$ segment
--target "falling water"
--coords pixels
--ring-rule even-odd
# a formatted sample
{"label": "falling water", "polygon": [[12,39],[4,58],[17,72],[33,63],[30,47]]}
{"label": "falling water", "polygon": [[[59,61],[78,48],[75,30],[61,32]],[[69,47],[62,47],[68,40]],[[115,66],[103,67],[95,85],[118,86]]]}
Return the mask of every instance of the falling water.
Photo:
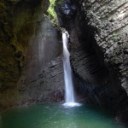
{"label": "falling water", "polygon": [[62,33],[63,49],[63,53],[64,59],[63,57],[64,72],[65,89],[65,103],[62,105],[70,107],[79,106],[80,106],[80,104],[75,102],[75,98],[73,86],[72,73],[71,67],[70,64],[70,54],[67,47],[68,43],[68,36],[69,36],[67,31],[65,29]]}

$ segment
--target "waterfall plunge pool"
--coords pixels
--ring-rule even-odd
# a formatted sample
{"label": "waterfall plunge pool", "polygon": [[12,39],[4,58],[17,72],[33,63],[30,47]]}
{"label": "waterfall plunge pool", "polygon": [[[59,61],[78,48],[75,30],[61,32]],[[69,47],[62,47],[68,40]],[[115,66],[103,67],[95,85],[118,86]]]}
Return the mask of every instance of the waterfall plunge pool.
{"label": "waterfall plunge pool", "polygon": [[124,128],[121,126],[115,121],[110,117],[106,116],[104,113],[100,113],[88,108],[87,106],[76,107],[70,108],[65,108],[64,106],[55,104],[51,104],[47,105],[33,105],[35,106],[21,108],[15,109],[10,110],[2,114],[1,118],[0,119],[0,128]]}

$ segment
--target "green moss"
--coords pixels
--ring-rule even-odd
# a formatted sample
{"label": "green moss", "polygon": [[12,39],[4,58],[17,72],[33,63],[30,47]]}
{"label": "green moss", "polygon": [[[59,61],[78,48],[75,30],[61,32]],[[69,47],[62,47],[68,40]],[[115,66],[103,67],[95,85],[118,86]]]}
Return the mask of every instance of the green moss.
{"label": "green moss", "polygon": [[49,7],[47,11],[53,23],[54,21],[54,24],[57,20],[57,15],[54,8],[55,8],[56,4],[56,0],[49,0],[49,4],[50,2]]}

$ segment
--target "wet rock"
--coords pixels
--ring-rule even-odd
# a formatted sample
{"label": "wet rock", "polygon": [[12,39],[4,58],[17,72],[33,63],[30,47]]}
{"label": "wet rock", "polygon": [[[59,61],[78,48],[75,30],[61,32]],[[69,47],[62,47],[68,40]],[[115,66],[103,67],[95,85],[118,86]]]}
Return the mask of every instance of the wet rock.
{"label": "wet rock", "polygon": [[[100,2],[96,1],[92,3],[91,2],[91,1],[86,2],[86,3],[83,1],[84,6],[82,6],[82,3],[78,2],[81,6],[82,10],[86,14],[88,21],[88,25],[90,25],[96,27],[98,31],[96,32],[95,37],[97,43],[103,50],[104,48],[104,55],[105,61],[110,64],[108,64],[109,73],[107,78],[104,78],[109,82],[102,84],[107,86],[105,86],[96,88],[97,92],[94,91],[93,95],[97,96],[98,101],[101,105],[102,106],[108,110],[115,112],[116,115],[121,116],[120,119],[121,120],[126,123],[128,122],[126,122],[128,118],[127,114],[128,99],[127,95],[121,85],[127,90],[127,80],[126,78],[128,74],[127,73],[127,67],[126,65],[127,61],[126,53],[122,52],[125,51],[122,49],[127,49],[127,30],[127,17],[124,16],[127,15],[126,9],[127,3],[126,1],[114,2],[116,1],[106,1]],[[113,78],[114,75],[118,80],[118,82],[116,82]],[[117,72],[117,76],[111,73]],[[123,12],[123,15],[121,16],[120,12]]]}
{"label": "wet rock", "polygon": [[[1,83],[0,92],[1,97],[2,97],[0,103],[5,98],[5,102],[7,101],[6,96],[4,97],[4,95],[9,95],[13,97],[17,97],[16,96],[12,96],[12,94],[3,94],[12,88],[14,91],[15,89],[13,88],[17,88],[17,85],[16,84],[21,75],[21,73],[25,65],[26,55],[26,51],[28,47],[28,43],[31,36],[32,37],[34,31],[35,23],[36,23],[35,18],[39,18],[38,17],[34,15],[38,13],[36,12],[39,8],[39,3],[34,6],[36,7],[30,8],[32,7],[31,4],[29,4],[22,0],[1,0],[0,3],[0,49],[0,79]],[[19,5],[20,2],[20,7]],[[23,7],[25,6],[26,8]],[[37,9],[36,11],[34,10]]]}
{"label": "wet rock", "polygon": [[[39,0],[1,0],[0,3],[0,55],[0,103],[3,107],[1,109],[6,108],[16,104],[17,101],[20,96],[19,91],[23,93],[25,89],[25,88],[18,90],[17,86],[18,87],[17,83],[22,74],[26,74],[23,72],[27,70],[25,69],[30,69],[29,67],[31,67],[30,74],[33,76],[36,74],[32,69],[37,66],[32,63],[28,66],[28,61],[32,60],[37,61],[37,59],[33,59],[35,54],[31,46],[30,42],[32,42],[35,49],[37,46],[37,44],[35,44],[31,41],[35,35],[42,20],[42,16],[45,10],[46,12],[48,5],[48,1],[44,0],[43,1]],[[28,80],[26,77],[22,82],[24,84],[20,86],[24,86]],[[30,80],[33,84],[37,79],[30,79]],[[40,40],[42,35],[40,33]],[[47,34],[47,36],[47,41],[49,38]],[[52,51],[57,53],[55,54],[59,54],[55,51]],[[31,48],[31,52],[29,51]],[[54,31],[52,34],[53,35]]]}
{"label": "wet rock", "polygon": [[[21,98],[18,102],[19,105],[23,105],[23,104],[26,100],[27,104],[35,103],[56,102],[62,102],[60,101],[64,100],[64,89],[63,70],[62,59],[63,58],[59,57],[50,62],[40,71],[42,73],[37,74],[36,79],[31,82],[27,81],[23,84],[22,81],[19,84],[23,86],[19,86],[19,87]],[[43,77],[39,77],[37,76],[42,76],[43,74]],[[34,98],[34,102],[32,101]],[[20,91],[23,90],[22,92]],[[23,79],[25,79],[24,77]],[[30,101],[32,102],[29,102]]]}
{"label": "wet rock", "polygon": [[41,15],[42,17],[40,22],[37,26],[37,30],[30,43],[30,47],[29,47],[26,66],[21,78],[20,79],[18,83],[18,88],[20,97],[21,97],[17,102],[17,104],[21,105],[26,104],[30,105],[31,104],[41,103],[56,102],[60,102],[65,99],[64,98],[64,88],[63,71],[62,58],[61,53],[62,55],[61,43],[58,42],[60,41],[58,38],[58,33],[57,29],[53,26],[48,17],[43,17],[45,16]]}
{"label": "wet rock", "polygon": [[116,1],[112,0],[113,1],[109,1],[97,2],[99,1],[92,2],[88,0],[87,2],[83,1],[84,6],[83,7],[81,2],[81,6],[86,13],[88,18],[90,19],[89,22],[90,25],[92,25],[97,28],[99,32],[95,35],[95,39],[96,39],[98,44],[104,51],[105,61],[112,65],[120,73],[119,76],[121,82],[122,88],[123,86],[126,90],[127,92],[127,86],[128,86],[126,77],[128,76],[127,62],[128,59],[127,52],[125,52],[125,49],[128,49],[128,37],[128,33],[127,28],[128,30],[128,25],[127,23],[128,19],[127,15],[128,15],[127,9],[128,3],[124,0],[120,1]]}
{"label": "wet rock", "polygon": [[[70,36],[70,45],[71,57],[72,67],[76,75],[76,79],[78,79],[78,84],[76,84],[76,89],[80,95],[84,95],[87,101],[108,111],[112,114],[120,116],[120,120],[122,119],[127,120],[128,116],[123,113],[127,113],[128,99],[126,92],[122,86],[126,88],[127,66],[125,66],[127,62],[126,56],[127,52],[122,52],[122,49],[127,48],[127,40],[126,36],[127,24],[127,15],[125,18],[126,13],[123,16],[118,14],[118,12],[126,12],[127,3],[127,2],[123,1],[119,2],[111,1],[79,1],[75,0],[73,4],[77,5],[77,12],[73,20],[68,20],[68,26],[64,25],[69,32]],[[63,23],[66,24],[65,19]],[[122,85],[124,81],[125,85]],[[119,17],[117,18],[117,14]]]}
{"label": "wet rock", "polygon": [[71,26],[67,24],[71,23],[69,22],[72,21],[73,21],[74,17],[75,17],[77,8],[76,7],[73,3],[72,1],[68,0],[61,0],[63,1],[58,1],[56,5],[56,11],[57,13],[60,26],[66,28]]}

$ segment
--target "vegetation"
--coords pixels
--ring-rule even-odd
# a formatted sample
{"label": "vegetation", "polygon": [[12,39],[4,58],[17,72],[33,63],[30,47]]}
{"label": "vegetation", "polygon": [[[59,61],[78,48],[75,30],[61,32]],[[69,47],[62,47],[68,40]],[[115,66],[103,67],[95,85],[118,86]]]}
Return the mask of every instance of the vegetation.
{"label": "vegetation", "polygon": [[47,11],[53,23],[56,23],[57,21],[57,15],[54,8],[55,8],[56,4],[56,0],[49,0],[49,7]]}

